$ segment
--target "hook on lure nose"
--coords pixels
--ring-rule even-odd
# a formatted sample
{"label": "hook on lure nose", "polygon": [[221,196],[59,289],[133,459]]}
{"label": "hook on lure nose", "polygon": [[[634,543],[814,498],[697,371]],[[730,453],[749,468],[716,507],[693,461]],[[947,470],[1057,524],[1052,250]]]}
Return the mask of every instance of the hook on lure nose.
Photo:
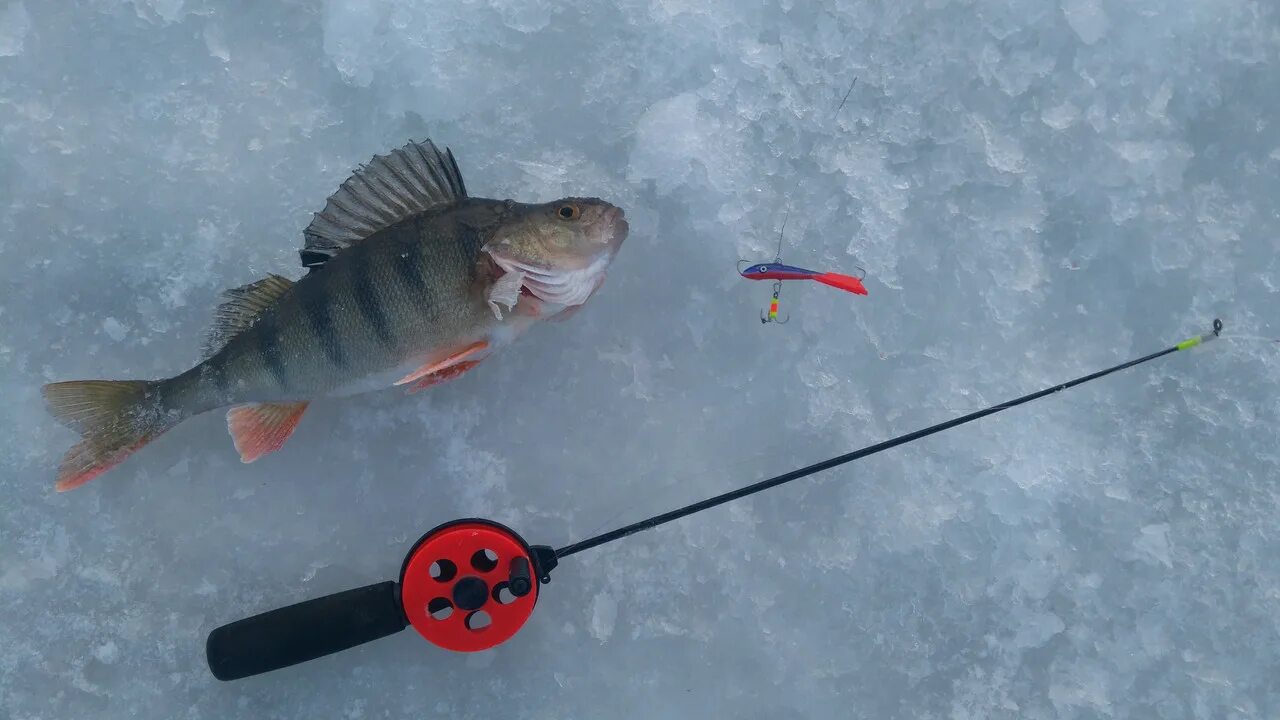
{"label": "hook on lure nose", "polygon": [[765,279],[772,266],[776,266],[778,263],[759,263],[741,259],[736,264],[737,270],[741,276],[747,279]]}

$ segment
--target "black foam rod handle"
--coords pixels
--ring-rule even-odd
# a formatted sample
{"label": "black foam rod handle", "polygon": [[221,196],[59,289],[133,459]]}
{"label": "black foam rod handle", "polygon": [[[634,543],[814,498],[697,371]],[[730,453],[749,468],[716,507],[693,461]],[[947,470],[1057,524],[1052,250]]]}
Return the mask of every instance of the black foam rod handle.
{"label": "black foam rod handle", "polygon": [[207,661],[214,676],[223,681],[239,679],[304,662],[393,634],[405,628],[407,621],[400,603],[397,583],[389,581],[317,598],[240,620],[217,628],[209,634],[206,646]]}

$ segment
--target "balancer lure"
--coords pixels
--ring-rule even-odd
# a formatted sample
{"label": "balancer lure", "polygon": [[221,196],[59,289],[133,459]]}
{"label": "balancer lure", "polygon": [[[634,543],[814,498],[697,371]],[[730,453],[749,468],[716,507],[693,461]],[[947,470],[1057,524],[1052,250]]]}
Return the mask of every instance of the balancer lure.
{"label": "balancer lure", "polygon": [[431,643],[446,650],[473,652],[491,648],[513,637],[531,616],[539,594],[539,585],[550,582],[550,573],[562,559],[672,521],[923,438],[1218,338],[1223,324],[1215,318],[1212,330],[1151,354],[759,482],[556,549],[546,545],[530,546],[516,532],[489,520],[471,519],[449,522],[429,531],[410,549],[396,581],[387,581],[314,599],[233,622],[211,631],[206,644],[207,661],[214,676],[221,680],[234,680],[304,662],[396,633],[410,625]]}
{"label": "balancer lure", "polygon": [[772,263],[760,263],[748,265],[744,271],[743,266],[748,261],[740,260],[737,265],[738,271],[743,278],[754,280],[773,280],[772,297],[767,315],[762,310],[760,318],[761,323],[773,323],[784,324],[789,321],[789,314],[785,320],[778,320],[779,299],[782,282],[789,280],[811,280],[855,294],[864,295],[869,294],[862,282],[863,276],[857,277],[831,272],[820,272],[783,264],[781,257],[781,251],[786,222],[785,217],[779,238],[777,255]]}
{"label": "balancer lure", "polygon": [[777,314],[781,284],[784,280],[811,280],[859,295],[868,295],[861,278],[832,272],[820,272],[783,264],[779,262],[755,264],[739,271],[742,277],[753,280],[774,280],[772,299],[767,318],[762,313],[761,322],[787,322],[777,320]]}

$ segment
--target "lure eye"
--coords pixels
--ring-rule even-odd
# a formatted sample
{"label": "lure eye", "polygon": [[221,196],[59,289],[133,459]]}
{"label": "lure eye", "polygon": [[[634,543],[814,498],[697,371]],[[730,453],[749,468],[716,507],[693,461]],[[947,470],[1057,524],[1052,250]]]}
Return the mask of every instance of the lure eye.
{"label": "lure eye", "polygon": [[763,265],[757,268],[757,272],[764,273],[767,271],[767,267]]}
{"label": "lure eye", "polygon": [[580,216],[580,210],[576,205],[570,204],[566,204],[559,207],[556,212],[561,219],[570,221],[578,219]]}

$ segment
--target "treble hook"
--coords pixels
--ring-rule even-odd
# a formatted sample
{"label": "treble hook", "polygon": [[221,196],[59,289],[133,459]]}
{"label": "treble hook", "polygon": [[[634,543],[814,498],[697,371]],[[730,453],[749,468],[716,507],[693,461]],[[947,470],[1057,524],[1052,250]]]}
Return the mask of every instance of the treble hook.
{"label": "treble hook", "polygon": [[772,298],[768,312],[762,310],[760,314],[760,319],[762,324],[772,323],[785,324],[790,320],[788,313],[785,318],[779,321],[778,316],[779,298],[781,287],[781,281],[774,281],[773,288]]}

